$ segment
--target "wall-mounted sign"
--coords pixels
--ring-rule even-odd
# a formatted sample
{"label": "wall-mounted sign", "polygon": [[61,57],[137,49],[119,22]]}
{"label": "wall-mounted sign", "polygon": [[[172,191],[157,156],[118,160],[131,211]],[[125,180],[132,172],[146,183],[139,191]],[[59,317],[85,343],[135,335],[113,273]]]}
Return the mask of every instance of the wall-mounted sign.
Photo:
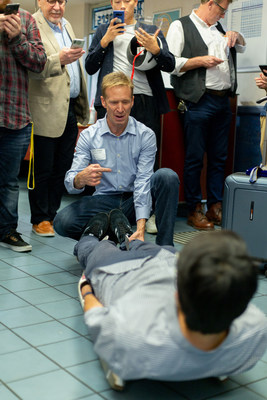
{"label": "wall-mounted sign", "polygon": [[166,37],[170,24],[181,17],[181,9],[174,9],[176,10],[162,11],[158,13],[154,13],[153,23],[157,26],[161,26],[161,29],[165,37]]}
{"label": "wall-mounted sign", "polygon": [[[111,5],[107,5],[107,6],[98,7],[92,9],[92,30],[94,30],[100,25],[105,23],[109,23],[112,18],[113,13]],[[144,4],[144,0],[139,0],[137,6],[135,10],[135,14],[137,14],[143,18],[144,12],[143,8]]]}

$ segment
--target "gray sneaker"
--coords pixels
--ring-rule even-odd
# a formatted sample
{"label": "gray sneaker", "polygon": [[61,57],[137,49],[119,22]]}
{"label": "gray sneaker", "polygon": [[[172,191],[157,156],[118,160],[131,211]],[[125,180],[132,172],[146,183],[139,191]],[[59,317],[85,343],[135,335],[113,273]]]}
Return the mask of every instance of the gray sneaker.
{"label": "gray sneaker", "polygon": [[32,250],[32,246],[24,241],[21,237],[21,234],[16,231],[17,230],[13,230],[8,234],[0,241],[0,245],[3,247],[9,248],[14,251],[19,252],[28,252]]}

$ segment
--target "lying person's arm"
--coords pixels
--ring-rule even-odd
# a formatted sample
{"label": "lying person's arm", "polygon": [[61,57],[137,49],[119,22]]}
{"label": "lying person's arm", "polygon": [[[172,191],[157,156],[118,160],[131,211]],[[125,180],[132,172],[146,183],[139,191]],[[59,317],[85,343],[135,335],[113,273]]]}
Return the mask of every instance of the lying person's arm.
{"label": "lying person's arm", "polygon": [[82,287],[81,292],[84,299],[84,312],[96,307],[103,307],[103,306],[97,299],[93,293],[92,287],[88,284],[86,284]]}

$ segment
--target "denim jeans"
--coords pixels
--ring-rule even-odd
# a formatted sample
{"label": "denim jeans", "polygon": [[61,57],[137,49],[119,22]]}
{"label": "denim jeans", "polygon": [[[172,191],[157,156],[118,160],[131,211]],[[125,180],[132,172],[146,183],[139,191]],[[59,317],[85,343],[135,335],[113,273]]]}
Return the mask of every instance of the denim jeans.
{"label": "denim jeans", "polygon": [[17,229],[18,217],[18,207],[19,185],[18,177],[21,163],[26,153],[30,141],[31,129],[31,124],[29,124],[20,130],[11,130],[0,126],[0,240],[13,229]]}
{"label": "denim jeans", "polygon": [[[54,221],[54,227],[57,233],[62,236],[66,236],[78,240],[90,219],[99,212],[108,212],[115,208],[121,210],[132,224],[136,223],[133,200],[133,196],[125,196],[125,194],[114,195],[101,195],[85,196],[61,210],[57,215]],[[176,173],[170,169],[163,168],[158,170],[152,175],[151,182],[151,192],[153,203],[153,211],[156,217],[156,223],[158,231],[156,243],[160,245],[173,245],[173,235],[175,220],[177,212],[179,193],[179,179]]]}
{"label": "denim jeans", "polygon": [[202,198],[200,179],[204,154],[207,153],[207,204],[209,208],[215,202],[222,201],[225,167],[228,151],[228,140],[232,115],[229,100],[227,96],[223,97],[212,95],[205,93],[197,104],[186,102],[187,110],[184,115],[185,147],[184,180],[184,187],[185,199],[190,210],[194,209],[197,203],[201,202]]}

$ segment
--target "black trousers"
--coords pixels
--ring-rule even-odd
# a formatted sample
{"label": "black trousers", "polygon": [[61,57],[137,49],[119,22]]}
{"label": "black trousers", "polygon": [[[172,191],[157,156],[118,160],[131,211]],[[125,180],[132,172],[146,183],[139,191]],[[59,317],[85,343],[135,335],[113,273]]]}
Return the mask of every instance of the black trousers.
{"label": "black trousers", "polygon": [[[156,171],[159,167],[159,158],[161,142],[161,136],[160,115],[157,109],[157,107],[153,96],[149,96],[142,94],[134,94],[134,104],[131,111],[131,116],[133,116],[136,120],[141,122],[153,130],[156,136],[157,144],[157,151],[154,169]],[[97,118],[100,119],[104,117],[106,112],[105,108],[101,106],[95,107],[97,114]]]}
{"label": "black trousers", "polygon": [[45,220],[49,222],[53,220],[60,205],[62,196],[65,190],[64,183],[64,177],[66,172],[71,166],[76,142],[78,133],[77,121],[74,109],[74,100],[71,99],[68,114],[66,126],[62,136],[55,138],[34,135],[34,162],[35,184],[35,190],[29,190],[29,198],[31,213],[31,224],[37,224]]}

